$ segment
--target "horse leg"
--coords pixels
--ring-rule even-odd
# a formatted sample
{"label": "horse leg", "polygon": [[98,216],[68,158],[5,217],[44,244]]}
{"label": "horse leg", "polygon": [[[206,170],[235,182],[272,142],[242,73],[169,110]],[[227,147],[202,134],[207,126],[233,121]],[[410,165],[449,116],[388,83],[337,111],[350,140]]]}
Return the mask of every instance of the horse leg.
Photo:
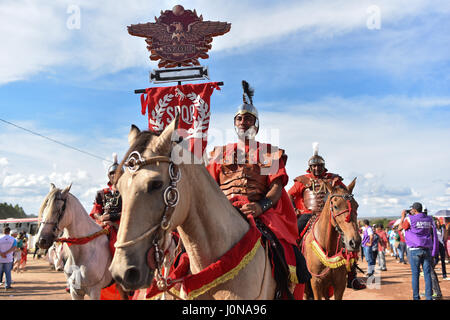
{"label": "horse leg", "polygon": [[334,299],[337,300],[342,300],[343,296],[346,286],[346,273],[348,272],[344,271],[346,272],[341,272],[340,274],[336,274],[333,280],[334,284]]}
{"label": "horse leg", "polygon": [[304,299],[305,300],[313,300],[314,298],[311,285],[311,280],[310,280],[305,284]]}
{"label": "horse leg", "polygon": [[342,300],[345,289],[345,285],[338,288],[335,288],[334,296],[335,300]]}
{"label": "horse leg", "polygon": [[315,300],[322,300],[323,297],[322,294],[321,286],[316,279],[312,278],[311,281],[311,288],[313,293],[314,299]]}

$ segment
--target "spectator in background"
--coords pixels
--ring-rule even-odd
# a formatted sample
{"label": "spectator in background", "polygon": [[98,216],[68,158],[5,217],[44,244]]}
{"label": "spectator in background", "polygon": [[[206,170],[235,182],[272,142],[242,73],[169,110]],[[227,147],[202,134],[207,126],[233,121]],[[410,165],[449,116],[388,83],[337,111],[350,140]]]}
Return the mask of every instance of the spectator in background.
{"label": "spectator in background", "polygon": [[386,232],[385,232],[382,224],[379,224],[377,228],[376,233],[378,236],[378,264],[382,272],[383,271],[387,271],[386,264],[385,256],[386,250],[388,246],[388,240]]}
{"label": "spectator in background", "polygon": [[0,236],[0,282],[3,282],[3,274],[5,274],[6,281],[5,282],[5,289],[12,289],[11,285],[12,281],[11,276],[11,272],[13,264],[13,253],[16,247],[16,239],[10,235],[10,227],[5,227],[3,231],[4,235]]}
{"label": "spectator in background", "polygon": [[405,257],[406,254],[407,256],[407,248],[404,231],[401,226],[401,222],[399,222],[398,229],[398,233],[399,239],[397,249],[399,260],[396,262],[399,263],[407,264]]}
{"label": "spectator in background", "polygon": [[445,218],[444,222],[445,230],[444,238],[444,242],[446,249],[446,262],[447,264],[450,257],[450,218]]}
{"label": "spectator in background", "polygon": [[[435,271],[435,266],[437,262],[436,257],[438,256],[439,252],[439,245],[438,243],[437,248],[431,258],[431,272],[432,290],[433,294],[432,296],[433,300],[438,300],[442,299],[442,294],[437,275]],[[436,234],[433,234],[434,237],[437,237],[437,233],[435,220],[433,219],[432,218],[434,230],[436,231]]]}
{"label": "spectator in background", "polygon": [[23,245],[23,241],[21,235],[22,234],[19,234],[17,230],[12,230],[10,234],[10,235],[16,239],[16,246],[15,250],[13,254],[13,271],[18,272],[18,268],[20,263],[21,255],[21,249]]}
{"label": "spectator in background", "polygon": [[436,230],[437,236],[439,243],[439,247],[438,254],[435,258],[434,265],[436,265],[441,259],[441,263],[442,275],[444,280],[450,280],[447,276],[445,260],[446,253],[445,252],[445,244],[444,239],[445,233],[445,229],[444,225],[442,225],[439,219],[436,219]]}
{"label": "spectator in background", "polygon": [[[363,225],[359,219],[358,221],[358,225],[359,233],[361,237],[362,240],[363,237]],[[362,261],[364,261],[364,248],[361,244],[360,249],[361,262]]]}
{"label": "spectator in background", "polygon": [[27,239],[26,236],[23,240],[23,244],[20,252],[21,254],[20,262],[19,263],[18,272],[22,272],[25,271],[27,260],[28,250]]}
{"label": "spectator in background", "polygon": [[[419,289],[419,283],[420,267],[422,264],[425,282],[425,296],[427,300],[432,300],[432,279],[431,281],[432,258],[438,249],[438,243],[435,226],[432,219],[422,212],[422,205],[416,201],[409,211],[403,210],[399,228],[405,230],[405,238],[409,251],[409,258],[412,274],[412,278],[413,300],[420,300]],[[408,212],[410,215],[406,216]]]}
{"label": "spectator in background", "polygon": [[398,251],[397,251],[399,240],[400,242],[400,238],[396,229],[392,228],[390,230],[389,237],[389,241],[391,245],[391,249],[392,251],[391,256],[395,257],[395,259],[398,259]]}
{"label": "spectator in background", "polygon": [[362,245],[364,253],[364,255],[368,264],[368,268],[366,276],[369,277],[373,276],[375,267],[375,262],[373,258],[372,247],[374,235],[374,233],[372,229],[369,224],[369,221],[366,219],[363,221],[364,225],[362,229],[363,236],[361,245]]}
{"label": "spectator in background", "polygon": [[379,237],[377,233],[376,232],[376,225],[375,223],[372,227],[373,234],[372,245],[372,258],[375,266],[377,260],[378,254],[378,249]]}

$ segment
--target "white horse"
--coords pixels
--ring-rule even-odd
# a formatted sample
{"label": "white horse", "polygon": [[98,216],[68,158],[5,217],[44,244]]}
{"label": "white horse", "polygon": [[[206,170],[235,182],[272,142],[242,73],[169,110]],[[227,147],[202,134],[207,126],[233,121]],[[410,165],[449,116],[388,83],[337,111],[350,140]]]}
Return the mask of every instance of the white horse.
{"label": "white horse", "polygon": [[[100,300],[100,290],[110,285],[113,280],[109,268],[112,258],[109,248],[109,240],[105,233],[101,234],[102,229],[88,214],[78,199],[69,192],[71,184],[63,190],[56,188],[54,184],[51,184],[50,192],[45,198],[41,206],[39,214],[42,219],[37,236],[39,248],[48,249],[54,242],[63,229],[67,237],[80,239],[94,234],[99,235],[87,243],[80,245],[73,245],[69,246],[69,256],[64,268],[64,271],[70,287],[70,293],[73,300],[83,300],[85,295],[89,296],[91,300]],[[122,289],[120,285],[116,285],[121,295],[122,299],[128,299],[127,295]]]}

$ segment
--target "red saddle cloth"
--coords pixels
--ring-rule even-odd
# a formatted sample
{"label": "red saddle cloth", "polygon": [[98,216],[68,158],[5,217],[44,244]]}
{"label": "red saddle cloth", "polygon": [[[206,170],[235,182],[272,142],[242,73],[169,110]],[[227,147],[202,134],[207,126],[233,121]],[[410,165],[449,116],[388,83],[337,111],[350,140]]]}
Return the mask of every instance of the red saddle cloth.
{"label": "red saddle cloth", "polygon": [[[182,254],[177,265],[172,267],[169,274],[169,278],[173,280],[178,279],[183,287],[189,299],[195,298],[205,293],[210,289],[235,277],[239,271],[249,263],[255,254],[258,248],[262,245],[261,240],[261,234],[256,227],[253,220],[250,228],[240,241],[236,244],[218,260],[196,274],[191,274],[190,269],[189,258],[186,253]],[[147,291],[147,298],[150,299],[161,293],[157,286],[155,278],[152,285]],[[177,283],[172,283],[169,287],[169,289],[173,287]]]}

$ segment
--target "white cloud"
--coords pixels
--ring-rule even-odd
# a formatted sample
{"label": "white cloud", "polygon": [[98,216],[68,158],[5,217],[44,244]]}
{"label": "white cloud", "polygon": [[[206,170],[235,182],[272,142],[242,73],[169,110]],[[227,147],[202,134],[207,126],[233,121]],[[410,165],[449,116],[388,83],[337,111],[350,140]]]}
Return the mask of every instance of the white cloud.
{"label": "white cloud", "polygon": [[375,177],[374,174],[370,173],[366,173],[365,175],[364,173],[364,178],[369,179],[371,179]]}
{"label": "white cloud", "polygon": [[26,79],[39,72],[45,71],[67,60],[67,54],[61,46],[69,38],[63,27],[65,20],[64,11],[60,12],[61,6],[55,3],[49,4],[49,1],[23,1],[7,0],[0,3],[0,37],[2,40],[2,49],[0,52],[0,84]]}
{"label": "white cloud", "polygon": [[8,165],[8,161],[7,158],[3,157],[1,157],[0,160],[0,166],[4,167]]}
{"label": "white cloud", "polygon": [[[48,0],[38,2],[23,0],[6,0],[0,4],[2,19],[0,23],[0,34],[5,48],[0,55],[0,84],[25,79],[41,71],[48,71],[57,66],[88,69],[90,77],[101,74],[109,74],[132,67],[154,67],[155,63],[149,61],[144,39],[130,36],[125,28],[131,24],[153,21],[153,16],[159,16],[161,10],[171,9],[177,2],[172,1],[150,1],[136,0],[123,3],[103,0],[94,2],[81,0],[74,2],[69,0],[56,2]],[[450,10],[446,1],[435,1],[432,5],[426,0],[392,1],[355,1],[337,0],[332,2],[323,1],[289,1],[275,4],[271,3],[232,1],[223,2],[201,1],[187,1],[183,4],[186,9],[195,9],[208,20],[232,22],[231,32],[222,37],[215,38],[212,51],[221,51],[231,55],[240,50],[253,50],[255,46],[262,47],[280,39],[288,39],[295,34],[300,35],[300,45],[307,47],[327,46],[327,40],[357,31],[368,31],[366,24],[368,17],[367,8],[372,5],[378,5],[381,11],[382,27],[380,31],[383,36],[378,40],[381,47],[372,55],[365,54],[358,57],[360,63],[386,65],[386,60],[393,69],[401,62],[406,60],[426,62],[431,57],[439,61],[446,57],[445,53],[435,54],[446,50],[434,50],[446,42],[445,38],[438,41],[431,40],[430,45],[420,50],[411,50],[410,45],[418,42],[412,33],[406,39],[409,46],[402,46],[398,39],[399,35],[393,27],[401,29],[401,35],[406,34],[402,22],[409,26],[412,18],[433,13],[444,14]],[[71,15],[66,9],[75,4],[80,10],[80,29],[69,29],[66,24]],[[443,36],[431,34],[430,39]],[[325,63],[333,62],[332,55]],[[414,25],[414,33],[421,27]],[[404,67],[412,64],[403,62]]]}

